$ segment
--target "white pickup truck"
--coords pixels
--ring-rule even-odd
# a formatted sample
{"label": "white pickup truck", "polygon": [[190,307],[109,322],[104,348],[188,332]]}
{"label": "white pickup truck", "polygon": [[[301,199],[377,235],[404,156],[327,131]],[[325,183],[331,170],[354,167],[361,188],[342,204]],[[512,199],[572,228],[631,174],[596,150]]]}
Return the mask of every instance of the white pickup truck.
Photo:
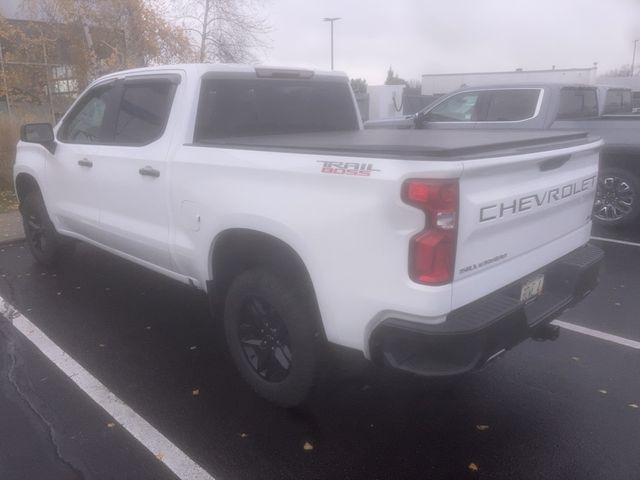
{"label": "white pickup truck", "polygon": [[548,323],[588,294],[597,283],[602,251],[588,244],[601,141],[584,133],[561,131],[459,131],[363,130],[347,77],[338,73],[228,65],[179,65],[118,72],[98,79],[79,97],[54,130],[49,124],[23,125],[14,174],[29,247],[37,261],[50,265],[59,259],[72,239],[84,241],[206,292],[223,317],[228,346],[239,372],[260,396],[287,407],[302,402],[312,387],[325,341],[361,351],[365,357],[378,364],[428,376],[456,375],[476,369],[527,338],[554,339],[558,330]]}

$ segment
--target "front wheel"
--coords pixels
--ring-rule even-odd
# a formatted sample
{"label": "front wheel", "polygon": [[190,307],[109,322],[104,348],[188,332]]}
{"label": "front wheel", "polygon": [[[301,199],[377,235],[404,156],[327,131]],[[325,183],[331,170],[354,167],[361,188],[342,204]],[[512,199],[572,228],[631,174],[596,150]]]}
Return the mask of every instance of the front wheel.
{"label": "front wheel", "polygon": [[318,339],[315,316],[304,294],[285,282],[278,276],[264,269],[253,269],[240,274],[231,284],[225,304],[224,317],[225,334],[230,353],[238,370],[244,379],[258,395],[276,404],[287,407],[295,406],[303,402],[313,385],[318,361]]}
{"label": "front wheel", "polygon": [[62,257],[64,248],[64,241],[57,232],[49,217],[43,200],[41,196],[38,192],[33,192],[28,194],[21,204],[20,208],[26,240],[33,256],[37,262],[47,266],[53,265]]}
{"label": "front wheel", "polygon": [[593,213],[594,221],[604,226],[625,226],[634,222],[640,215],[640,182],[636,175],[625,169],[612,167],[603,169],[599,175],[596,196]]}

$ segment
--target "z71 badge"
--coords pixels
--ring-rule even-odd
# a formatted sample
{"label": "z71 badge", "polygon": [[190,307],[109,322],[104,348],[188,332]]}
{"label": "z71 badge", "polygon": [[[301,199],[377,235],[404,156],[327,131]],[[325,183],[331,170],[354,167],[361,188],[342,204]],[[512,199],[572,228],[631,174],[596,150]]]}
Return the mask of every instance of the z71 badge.
{"label": "z71 badge", "polygon": [[370,176],[372,172],[377,172],[381,170],[375,169],[373,164],[369,163],[347,162],[319,161],[318,162],[323,164],[321,171],[321,173],[326,173],[343,175],[362,176]]}

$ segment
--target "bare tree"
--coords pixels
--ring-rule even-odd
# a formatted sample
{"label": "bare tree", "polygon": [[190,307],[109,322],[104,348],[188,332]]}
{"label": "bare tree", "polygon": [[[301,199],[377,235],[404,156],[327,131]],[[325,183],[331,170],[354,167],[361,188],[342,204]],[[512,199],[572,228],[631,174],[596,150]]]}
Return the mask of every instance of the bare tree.
{"label": "bare tree", "polygon": [[604,76],[613,77],[627,77],[631,75],[631,66],[629,65],[624,65],[614,69],[610,70],[605,73]]}
{"label": "bare tree", "polygon": [[176,17],[192,40],[195,60],[201,63],[209,61],[213,61],[228,63],[240,63],[254,61],[256,50],[266,47],[263,37],[269,30],[267,23],[258,13],[259,0],[181,0]]}

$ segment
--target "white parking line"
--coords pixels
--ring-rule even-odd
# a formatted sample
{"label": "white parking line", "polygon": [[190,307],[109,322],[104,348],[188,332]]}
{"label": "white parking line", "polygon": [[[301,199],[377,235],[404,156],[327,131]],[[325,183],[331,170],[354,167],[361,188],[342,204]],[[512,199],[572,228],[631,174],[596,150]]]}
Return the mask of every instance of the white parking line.
{"label": "white parking line", "polygon": [[31,342],[68,377],[76,384],[96,403],[101,407],[149,451],[182,480],[214,480],[214,478],[138,414],[123,402],[106,387],[59,347],[29,320],[14,308],[0,296],[0,314],[6,318]]}
{"label": "white parking line", "polygon": [[562,328],[572,331],[590,336],[621,345],[640,350],[640,342],[610,334],[596,330],[559,320],[552,321],[552,323]]}
{"label": "white parking line", "polygon": [[602,241],[612,243],[640,247],[640,243],[614,239],[603,237],[591,236],[591,239],[594,240]]}

